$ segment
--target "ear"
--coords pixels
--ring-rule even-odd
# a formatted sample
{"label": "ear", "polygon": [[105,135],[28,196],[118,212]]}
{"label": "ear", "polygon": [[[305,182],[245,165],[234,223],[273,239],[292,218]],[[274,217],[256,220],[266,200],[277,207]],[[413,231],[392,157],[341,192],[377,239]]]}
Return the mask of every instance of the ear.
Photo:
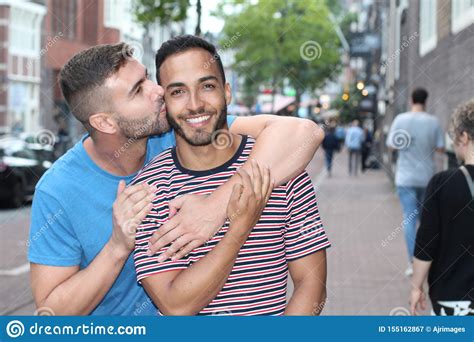
{"label": "ear", "polygon": [[110,114],[106,113],[95,113],[97,114],[92,114],[89,118],[89,122],[92,127],[97,131],[107,134],[114,134],[118,132],[118,126],[115,120],[113,120]]}
{"label": "ear", "polygon": [[463,131],[459,137],[459,140],[462,145],[465,146],[469,144],[469,137],[467,132]]}
{"label": "ear", "polygon": [[226,104],[229,106],[232,100],[232,94],[230,85],[227,81],[225,85],[225,94]]}

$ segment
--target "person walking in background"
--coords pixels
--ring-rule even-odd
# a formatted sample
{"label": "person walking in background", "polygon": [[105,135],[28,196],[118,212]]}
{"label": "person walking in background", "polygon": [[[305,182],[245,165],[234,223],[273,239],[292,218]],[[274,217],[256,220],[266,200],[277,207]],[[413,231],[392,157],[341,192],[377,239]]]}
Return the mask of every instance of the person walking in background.
{"label": "person walking in background", "polygon": [[410,300],[410,308],[413,315],[418,314],[419,309],[425,310],[426,306],[423,285],[428,275],[429,292],[434,314],[439,315],[474,315],[474,240],[474,185],[472,180],[474,176],[474,98],[467,103],[458,107],[452,117],[450,134],[454,142],[454,147],[457,158],[465,163],[462,167],[438,173],[430,180],[426,192],[426,200],[423,205],[420,227],[416,237],[415,257],[413,266],[414,270]]}
{"label": "person walking in background", "polygon": [[335,131],[335,127],[333,126],[329,126],[327,130],[326,129],[325,137],[322,144],[325,154],[325,158],[326,168],[328,173],[328,177],[331,177],[332,167],[332,163],[334,152],[338,151],[339,149],[339,141],[336,136]]}
{"label": "person walking in background", "polygon": [[364,172],[367,168],[367,164],[366,166],[367,159],[370,154],[372,146],[373,140],[373,139],[372,135],[368,128],[364,128],[364,140],[362,145],[361,154],[361,171]]}
{"label": "person walking in background", "polygon": [[349,175],[353,174],[357,176],[360,161],[362,144],[364,140],[364,132],[359,126],[359,120],[354,120],[351,125],[351,127],[347,130],[345,138],[345,144],[348,149],[349,153]]}
{"label": "person walking in background", "polygon": [[437,118],[425,112],[425,106],[428,94],[425,89],[419,88],[412,91],[412,106],[410,111],[396,116],[391,126],[386,142],[389,149],[398,151],[395,180],[396,185],[403,212],[403,227],[408,251],[409,265],[405,272],[406,276],[411,276],[413,272],[412,266],[417,224],[426,187],[428,182],[435,172],[434,151],[444,153],[444,136]]}

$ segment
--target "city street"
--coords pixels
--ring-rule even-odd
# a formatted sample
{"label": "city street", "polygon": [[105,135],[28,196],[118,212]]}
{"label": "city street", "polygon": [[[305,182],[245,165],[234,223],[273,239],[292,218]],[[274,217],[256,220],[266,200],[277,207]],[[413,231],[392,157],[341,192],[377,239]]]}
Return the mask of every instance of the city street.
{"label": "city street", "polygon": [[[347,156],[344,151],[335,156],[333,174],[329,179],[324,169],[322,148],[316,154],[308,169],[316,188],[321,215],[332,245],[328,252],[328,279],[327,286],[328,298],[323,315],[375,315],[406,314],[409,284],[403,273],[406,267],[406,254],[402,231],[399,227],[401,222],[401,210],[389,179],[383,170],[370,170],[356,177],[348,177],[347,172]],[[30,289],[26,255],[26,248],[30,210],[30,204],[18,210],[0,209],[0,243],[2,254],[0,265],[0,279],[1,289],[0,314],[5,315],[26,315],[33,314],[35,310]],[[393,236],[392,240],[386,240],[389,235]]]}

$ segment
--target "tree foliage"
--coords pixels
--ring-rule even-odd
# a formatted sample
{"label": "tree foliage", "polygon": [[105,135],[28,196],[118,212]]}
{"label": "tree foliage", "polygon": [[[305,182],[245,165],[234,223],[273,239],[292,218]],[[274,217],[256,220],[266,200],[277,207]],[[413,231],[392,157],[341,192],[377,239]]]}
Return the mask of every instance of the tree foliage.
{"label": "tree foliage", "polygon": [[[232,4],[241,8],[240,12],[225,16],[225,25],[221,45],[231,41],[231,48],[235,49],[235,67],[245,80],[244,84],[254,91],[256,84],[266,84],[274,89],[281,88],[286,81],[295,89],[298,97],[306,90],[311,91],[323,85],[329,79],[336,77],[340,70],[340,43],[329,17],[329,11],[325,1],[319,0],[263,0],[256,2],[242,1],[238,0]],[[239,39],[232,39],[237,35]]]}

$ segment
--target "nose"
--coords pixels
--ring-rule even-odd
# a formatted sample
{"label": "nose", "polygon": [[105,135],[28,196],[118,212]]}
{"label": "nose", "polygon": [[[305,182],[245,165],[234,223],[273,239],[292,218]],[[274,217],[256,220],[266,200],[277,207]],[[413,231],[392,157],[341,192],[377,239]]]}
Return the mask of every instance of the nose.
{"label": "nose", "polygon": [[189,99],[187,105],[187,109],[191,112],[195,112],[197,113],[203,111],[204,107],[204,103],[197,92],[192,92],[189,97]]}
{"label": "nose", "polygon": [[163,87],[153,82],[152,81],[153,85],[150,93],[152,101],[158,101],[159,99],[164,97],[164,91]]}

